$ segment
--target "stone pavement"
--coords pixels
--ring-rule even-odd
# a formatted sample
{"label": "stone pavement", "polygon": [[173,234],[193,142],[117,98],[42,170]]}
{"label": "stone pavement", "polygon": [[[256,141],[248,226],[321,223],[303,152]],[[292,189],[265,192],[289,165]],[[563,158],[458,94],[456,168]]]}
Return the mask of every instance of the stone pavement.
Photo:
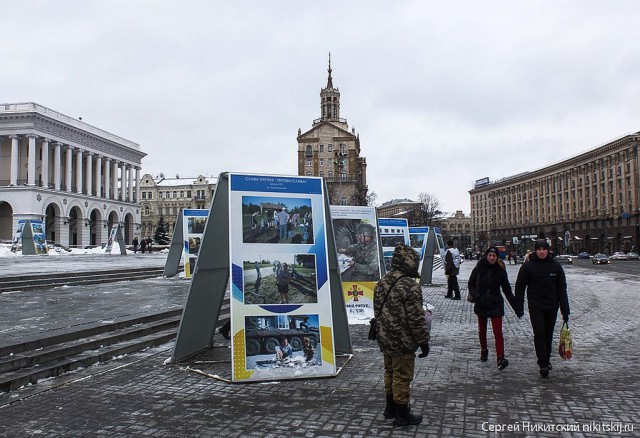
{"label": "stone pavement", "polygon": [[[550,378],[545,380],[538,375],[528,315],[519,321],[508,307],[504,323],[506,350],[511,365],[501,372],[495,368],[493,343],[490,335],[490,362],[480,363],[475,316],[468,302],[444,300],[444,277],[440,274],[433,277],[440,285],[424,288],[425,299],[435,306],[430,356],[416,361],[416,374],[412,392],[413,410],[424,415],[424,422],[418,427],[395,428],[382,415],[384,400],[381,356],[374,343],[366,339],[367,325],[351,325],[353,356],[335,378],[244,384],[231,384],[188,371],[185,365],[163,365],[172,352],[172,344],[135,354],[0,396],[0,437],[45,436],[124,436],[307,437],[540,436],[547,437],[638,436],[640,428],[640,391],[638,357],[640,342],[638,293],[640,278],[577,266],[565,266],[570,287],[571,327],[574,340],[574,359],[564,362],[555,354]],[[129,288],[150,299],[163,292],[160,278],[148,286],[143,280]],[[226,360],[229,351],[219,334],[215,336],[220,345],[210,351]],[[230,369],[230,362],[190,364],[194,368]],[[462,264],[460,279],[463,289],[473,264],[468,261]],[[134,295],[121,293],[111,296],[120,309]],[[63,320],[64,307],[45,310]],[[518,266],[508,266],[511,283],[515,281]],[[6,331],[14,322],[1,319],[0,326]],[[3,306],[11,306],[11,299],[0,296]],[[102,317],[113,317],[107,306]],[[18,303],[20,294],[11,294]],[[79,296],[83,288],[74,288]]]}

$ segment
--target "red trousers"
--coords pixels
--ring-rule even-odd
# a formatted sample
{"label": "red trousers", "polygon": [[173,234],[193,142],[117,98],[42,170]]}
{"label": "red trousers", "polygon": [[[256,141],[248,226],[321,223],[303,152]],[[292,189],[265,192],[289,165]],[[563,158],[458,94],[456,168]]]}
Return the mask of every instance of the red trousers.
{"label": "red trousers", "polygon": [[[491,317],[491,323],[495,341],[496,353],[497,357],[504,357],[504,339],[502,329],[502,319],[501,315],[496,317]],[[482,349],[487,349],[487,330],[488,318],[485,318],[478,316],[478,331],[480,343]]]}

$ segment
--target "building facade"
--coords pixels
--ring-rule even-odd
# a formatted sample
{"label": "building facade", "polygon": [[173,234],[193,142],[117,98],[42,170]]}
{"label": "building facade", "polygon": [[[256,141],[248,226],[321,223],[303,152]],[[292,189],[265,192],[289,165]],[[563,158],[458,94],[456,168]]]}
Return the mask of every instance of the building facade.
{"label": "building facade", "polygon": [[470,216],[466,216],[461,210],[457,210],[454,214],[439,219],[439,224],[443,238],[445,242],[452,240],[454,244],[461,252],[468,248],[472,248],[473,237],[472,234],[472,221]]}
{"label": "building facade", "polygon": [[544,168],[491,182],[486,178],[477,181],[474,189],[469,192],[473,219],[472,227],[480,245],[490,243],[525,245],[542,231],[551,242],[556,253],[576,253],[580,251],[612,253],[616,251],[628,251],[637,246],[640,239],[639,176],[638,147],[640,143],[640,132],[623,136],[604,145],[563,161]]}
{"label": "building facade", "polygon": [[137,144],[35,103],[0,104],[0,240],[12,240],[19,219],[43,220],[48,241],[70,246],[98,245],[107,241],[111,228],[119,223],[123,226],[125,241],[130,242],[140,224],[139,192],[137,182],[140,178],[141,160],[145,155]]}
{"label": "building facade", "polygon": [[409,226],[424,226],[423,216],[421,212],[422,203],[408,199],[394,199],[383,203],[381,206],[376,208],[378,218],[404,218],[408,220]]}
{"label": "building facade", "polygon": [[213,177],[206,177],[201,175],[196,178],[166,178],[162,175],[155,177],[146,173],[140,181],[141,205],[141,236],[146,237],[153,237],[161,216],[167,226],[168,236],[172,236],[177,217],[181,209],[209,209],[212,201],[217,179]]}
{"label": "building facade", "polygon": [[338,88],[334,88],[331,75],[332,71],[329,59],[328,79],[326,88],[321,89],[321,117],[313,121],[312,128],[303,133],[298,129],[298,175],[305,176],[319,176],[324,178],[329,196],[331,205],[367,205],[366,158],[360,156],[361,151],[359,136],[353,127],[349,132],[347,120],[340,117],[340,93]]}

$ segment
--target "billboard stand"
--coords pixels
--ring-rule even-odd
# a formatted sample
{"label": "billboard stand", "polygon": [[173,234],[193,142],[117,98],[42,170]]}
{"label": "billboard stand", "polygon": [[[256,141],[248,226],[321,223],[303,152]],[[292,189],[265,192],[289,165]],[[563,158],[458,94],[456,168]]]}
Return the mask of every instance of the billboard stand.
{"label": "billboard stand", "polygon": [[335,243],[333,226],[331,216],[329,201],[325,183],[325,195],[324,199],[325,209],[325,221],[327,230],[327,234],[330,238],[327,239],[327,250],[328,258],[331,301],[333,320],[333,327],[335,334],[335,349],[336,353],[345,354],[352,354],[352,349],[351,340],[348,328],[348,318],[345,303],[339,265],[337,255],[337,249]]}
{"label": "billboard stand", "polygon": [[34,241],[32,228],[30,220],[26,220],[24,226],[22,237],[22,255],[36,255],[35,241]]}
{"label": "billboard stand", "polygon": [[426,237],[426,244],[422,264],[422,268],[420,274],[420,285],[423,286],[432,285],[433,272],[434,260],[434,253],[437,245],[436,240],[436,235],[433,227],[429,227],[429,230]]}
{"label": "billboard stand", "polygon": [[181,209],[177,217],[173,234],[163,274],[166,277],[172,277],[178,274],[180,261],[183,251],[183,237],[184,232],[182,224],[183,224],[183,209]]}
{"label": "billboard stand", "polygon": [[116,226],[112,227],[109,236],[107,245],[105,249],[105,254],[111,254],[112,250],[113,242],[118,242],[120,249],[120,255],[127,255],[126,249],[126,245],[124,239],[122,230],[120,222]]}
{"label": "billboard stand", "polygon": [[[227,173],[222,173],[219,177],[203,235],[196,264],[170,362],[182,362],[209,349],[213,344],[213,337],[231,275],[231,249],[232,238],[242,240],[242,223],[230,223],[235,210],[231,211],[233,196],[237,196],[243,190],[235,190],[232,181],[237,181],[246,176]],[[332,326],[319,328],[324,332],[322,351],[329,356],[332,351],[350,355],[352,349],[335,245],[332,238],[327,238],[327,248],[321,248],[319,254],[327,254],[330,306],[332,313]],[[248,355],[245,351],[243,329],[234,334],[232,324],[232,366],[237,374]],[[256,316],[275,319],[285,319],[290,312],[289,308],[301,307],[297,305],[289,305],[278,307],[278,303],[271,305],[259,305],[255,307]],[[323,203],[324,207],[323,224],[317,224],[320,230],[324,225],[326,236],[333,236],[333,229],[331,225],[328,196],[325,187]],[[237,290],[236,279],[242,280],[243,272],[235,272],[238,263],[233,262],[234,278],[233,290]],[[230,224],[240,229],[240,235],[231,232]],[[295,181],[291,184],[299,183],[299,178],[282,177]],[[260,179],[262,176],[251,176],[251,179]],[[232,322],[236,310],[232,308]],[[283,371],[289,372],[289,368],[279,368]],[[314,366],[305,369],[313,372]],[[294,319],[299,315],[291,312]],[[233,342],[242,341],[236,346]],[[287,199],[297,200],[295,196]],[[242,356],[240,360],[233,357]]]}
{"label": "billboard stand", "polygon": [[171,361],[180,362],[210,348],[229,279],[230,270],[229,247],[229,177],[228,173],[221,173],[219,177],[212,202],[208,220],[206,224],[199,253],[180,324]]}

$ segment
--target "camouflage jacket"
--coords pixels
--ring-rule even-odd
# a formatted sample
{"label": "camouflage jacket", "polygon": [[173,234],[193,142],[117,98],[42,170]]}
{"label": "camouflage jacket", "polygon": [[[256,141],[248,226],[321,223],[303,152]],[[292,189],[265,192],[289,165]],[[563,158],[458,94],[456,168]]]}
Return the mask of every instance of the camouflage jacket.
{"label": "camouflage jacket", "polygon": [[370,244],[366,245],[359,243],[353,244],[346,248],[345,253],[353,258],[355,271],[366,276],[376,276],[376,280],[379,278],[378,253],[376,241],[374,239]]}
{"label": "camouflage jacket", "polygon": [[392,261],[392,270],[385,275],[377,284],[374,291],[374,313],[377,323],[377,341],[381,351],[385,354],[393,356],[400,356],[415,353],[419,345],[427,342],[430,338],[427,328],[423,306],[421,288],[415,280],[418,275],[417,270],[419,262],[419,256],[411,247],[404,245],[397,245]]}

